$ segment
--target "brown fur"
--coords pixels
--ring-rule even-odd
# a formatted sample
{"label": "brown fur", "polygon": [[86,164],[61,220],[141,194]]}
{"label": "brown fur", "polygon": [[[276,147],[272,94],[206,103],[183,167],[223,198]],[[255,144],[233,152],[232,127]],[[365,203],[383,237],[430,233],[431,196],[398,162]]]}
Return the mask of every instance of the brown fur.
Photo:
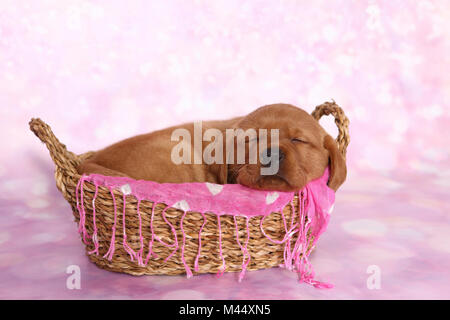
{"label": "brown fur", "polygon": [[[85,174],[96,173],[112,176],[128,176],[132,178],[162,182],[182,183],[187,182],[238,183],[255,189],[268,190],[293,191],[301,189],[310,181],[320,177],[329,164],[331,170],[328,185],[335,190],[346,180],[346,166],[344,157],[339,152],[335,141],[325,131],[313,117],[301,109],[287,104],[275,104],[262,107],[246,116],[223,121],[213,121],[203,122],[203,131],[209,128],[215,128],[221,130],[225,139],[225,129],[240,128],[244,130],[251,128],[257,129],[279,129],[279,148],[285,155],[277,174],[273,176],[260,176],[261,163],[248,164],[248,151],[246,155],[246,164],[242,165],[232,164],[184,164],[176,165],[171,160],[171,150],[179,141],[171,141],[171,133],[178,128],[184,128],[190,131],[192,140],[194,136],[193,129],[193,123],[185,124],[126,139],[94,153],[94,155],[80,164],[78,171]],[[210,143],[203,142],[202,150]],[[235,143],[235,157],[237,152]],[[224,151],[226,145],[224,140]]]}

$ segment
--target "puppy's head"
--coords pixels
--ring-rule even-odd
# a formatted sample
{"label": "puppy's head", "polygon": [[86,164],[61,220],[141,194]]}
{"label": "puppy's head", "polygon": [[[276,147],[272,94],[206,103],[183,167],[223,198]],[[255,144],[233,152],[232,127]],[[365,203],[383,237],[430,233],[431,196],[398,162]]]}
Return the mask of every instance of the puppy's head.
{"label": "puppy's head", "polygon": [[[258,134],[260,129],[267,129],[267,145],[261,148],[261,136],[257,134],[256,140],[251,135],[245,136],[245,163],[236,164],[238,149],[237,138],[233,137],[234,151],[232,155],[234,164],[228,164],[228,183],[238,183],[254,189],[265,190],[294,191],[301,189],[310,181],[321,177],[326,167],[330,165],[330,177],[328,183],[329,187],[336,191],[346,178],[346,168],[345,159],[339,151],[335,141],[320,125],[312,116],[303,110],[289,104],[275,104],[262,107],[256,110],[236,123],[235,129],[246,131],[253,128]],[[249,163],[252,154],[251,147],[257,145],[258,162]],[[278,140],[271,135],[274,129],[278,130]],[[261,163],[261,154],[265,155],[266,163]]]}

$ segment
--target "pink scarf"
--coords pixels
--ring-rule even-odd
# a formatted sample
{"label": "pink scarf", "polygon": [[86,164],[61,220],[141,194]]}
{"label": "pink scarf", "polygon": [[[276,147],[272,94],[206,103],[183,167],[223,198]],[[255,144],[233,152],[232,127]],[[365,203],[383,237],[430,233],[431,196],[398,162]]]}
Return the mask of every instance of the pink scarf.
{"label": "pink scarf", "polygon": [[[322,177],[307,184],[299,193],[303,193],[303,199],[300,203],[300,222],[294,225],[292,216],[289,226],[282,211],[286,204],[292,203],[295,192],[263,191],[253,190],[238,184],[232,184],[220,185],[208,183],[184,183],[180,184],[166,183],[159,183],[122,177],[112,177],[95,174],[81,177],[76,188],[77,207],[80,215],[79,230],[86,244],[86,238],[92,239],[95,249],[88,254],[98,253],[97,229],[95,222],[95,201],[99,185],[109,188],[113,199],[114,207],[114,221],[109,251],[103,256],[111,260],[115,250],[115,240],[117,216],[116,200],[111,190],[116,189],[122,191],[124,204],[128,195],[134,196],[138,202],[137,214],[139,221],[140,238],[141,248],[137,253],[127,244],[125,208],[122,215],[123,221],[123,246],[132,261],[136,260],[139,265],[145,266],[152,255],[152,246],[155,239],[173,250],[166,260],[170,259],[181,246],[181,255],[188,279],[192,275],[192,271],[184,260],[185,238],[183,227],[183,221],[188,211],[200,212],[203,216],[204,222],[199,231],[199,247],[194,267],[198,272],[198,261],[201,250],[201,233],[206,221],[204,213],[214,213],[218,217],[219,251],[222,261],[218,276],[222,275],[226,268],[226,264],[222,252],[221,226],[219,216],[224,215],[233,215],[237,232],[236,216],[246,217],[247,239],[242,245],[237,236],[236,240],[243,253],[242,270],[238,281],[243,279],[250,257],[246,247],[249,239],[248,219],[255,216],[263,216],[260,226],[262,232],[272,243],[285,244],[284,253],[284,263],[279,266],[298,272],[300,282],[308,283],[318,288],[331,288],[332,284],[322,283],[314,280],[314,272],[308,258],[319,237],[326,229],[334,203],[335,197],[334,191],[327,186],[329,175],[328,167]],[[183,236],[181,240],[177,239],[176,230],[166,218],[163,209],[162,216],[171,229],[175,239],[174,244],[168,244],[159,239],[153,231],[153,213],[151,222],[152,236],[149,243],[149,252],[145,260],[143,256],[144,246],[141,225],[141,214],[138,206],[143,199],[156,203],[163,203],[183,211],[180,226]],[[263,228],[263,221],[271,212],[281,212],[286,233],[284,238],[280,241],[271,239],[265,232]],[[97,187],[93,200],[93,234],[89,235],[85,227],[86,216],[83,201],[83,186],[85,181],[89,181]],[[309,250],[307,237],[308,231],[313,238],[312,245]],[[291,238],[297,232],[299,233],[293,248],[291,248]]]}

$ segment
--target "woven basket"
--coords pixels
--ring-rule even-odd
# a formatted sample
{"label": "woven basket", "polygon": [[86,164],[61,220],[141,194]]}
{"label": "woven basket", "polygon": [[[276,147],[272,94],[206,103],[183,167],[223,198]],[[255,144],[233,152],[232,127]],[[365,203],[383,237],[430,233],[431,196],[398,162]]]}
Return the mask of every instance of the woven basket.
{"label": "woven basket", "polygon": [[[68,150],[55,136],[48,125],[39,119],[31,119],[30,128],[41,141],[45,143],[56,166],[55,177],[57,187],[71,206],[75,219],[80,225],[89,259],[102,269],[136,275],[154,275],[158,274],[173,275],[189,273],[192,268],[194,274],[206,273],[242,271],[244,266],[248,271],[279,266],[285,258],[286,246],[294,247],[301,232],[295,234],[283,243],[287,232],[286,222],[300,226],[301,209],[306,200],[302,191],[296,193],[292,201],[286,205],[282,211],[272,213],[266,217],[258,216],[246,217],[230,215],[216,215],[212,213],[186,212],[173,208],[169,208],[163,203],[154,203],[144,200],[140,201],[132,196],[126,196],[118,190],[96,185],[84,180],[82,200],[78,188],[81,177],[76,168],[81,161],[91,156],[93,152],[76,155]],[[339,131],[337,142],[340,152],[345,156],[347,146],[349,142],[348,127],[349,122],[342,109],[333,102],[327,102],[316,107],[312,115],[317,121],[324,115],[332,114]],[[147,245],[152,237],[151,227],[160,240],[153,243],[151,256]],[[178,239],[183,239],[183,250],[173,250],[175,234]],[[308,250],[312,250],[313,238],[307,234]],[[130,251],[140,253],[140,259],[130,258]],[[83,216],[79,213],[83,204]],[[122,228],[124,220],[127,228]],[[124,198],[126,205],[123,209]],[[123,247],[124,242],[128,247]]]}

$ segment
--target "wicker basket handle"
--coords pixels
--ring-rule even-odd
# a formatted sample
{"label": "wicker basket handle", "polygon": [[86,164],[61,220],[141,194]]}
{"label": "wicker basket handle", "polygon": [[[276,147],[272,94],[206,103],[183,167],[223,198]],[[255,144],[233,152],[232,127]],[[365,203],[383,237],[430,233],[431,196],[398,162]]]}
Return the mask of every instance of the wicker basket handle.
{"label": "wicker basket handle", "polygon": [[331,114],[335,117],[335,122],[338,128],[338,135],[336,139],[337,144],[340,151],[345,159],[346,155],[347,147],[350,141],[349,130],[349,120],[342,109],[333,101],[331,102],[326,102],[320,105],[316,106],[315,110],[311,114],[318,122],[322,116]]}
{"label": "wicker basket handle", "polygon": [[65,145],[60,142],[53,133],[49,125],[48,125],[39,118],[33,118],[29,123],[30,129],[41,141],[45,143],[56,166],[73,174],[77,174],[76,168],[78,164],[77,157],[75,154],[67,150]]}

